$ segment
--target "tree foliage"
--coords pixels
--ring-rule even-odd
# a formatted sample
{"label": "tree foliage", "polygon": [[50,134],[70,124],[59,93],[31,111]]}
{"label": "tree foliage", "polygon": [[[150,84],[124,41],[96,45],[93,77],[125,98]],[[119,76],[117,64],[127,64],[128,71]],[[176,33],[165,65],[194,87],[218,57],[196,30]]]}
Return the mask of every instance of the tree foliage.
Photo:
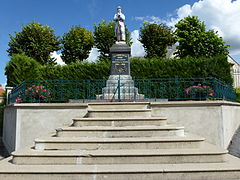
{"label": "tree foliage", "polygon": [[62,38],[63,49],[62,52],[62,60],[67,64],[74,62],[82,61],[88,58],[90,51],[92,48],[94,44],[94,40],[93,37],[92,32],[87,30],[84,28],[80,26],[74,26],[76,27],[72,27],[69,32],[64,34]]}
{"label": "tree foliage", "polygon": [[15,86],[19,84],[25,80],[34,80],[41,79],[41,75],[40,70],[41,65],[35,60],[23,54],[13,54],[11,57],[10,61],[7,64],[5,68],[5,74],[7,77],[7,85],[10,86]]}
{"label": "tree foliage", "polygon": [[[103,20],[99,23],[94,25],[94,37],[95,45],[99,50],[101,58],[102,57],[109,57],[110,49],[111,46],[116,42],[115,31],[115,27],[116,23],[113,21],[107,22]],[[130,33],[126,27],[125,33],[126,31],[126,43],[130,46],[131,46],[131,42]]]}
{"label": "tree foliage", "polygon": [[228,50],[226,49],[230,46],[225,45],[221,37],[218,37],[218,33],[213,30],[206,31],[206,27],[204,23],[199,20],[198,17],[194,16],[189,16],[179,21],[176,25],[176,29],[175,33],[180,46],[177,47],[177,53],[176,51],[177,56],[181,58],[186,56],[199,57],[203,56],[204,57],[213,57],[219,55],[226,55],[228,54]]}
{"label": "tree foliage", "polygon": [[53,29],[46,25],[44,25],[44,26],[39,23],[30,23],[23,27],[21,32],[16,32],[15,35],[16,36],[10,35],[9,49],[7,51],[11,57],[14,54],[23,54],[23,53],[30,57],[34,58],[36,60],[41,64],[48,64],[54,62],[54,61],[55,60],[50,58],[50,52],[56,51],[60,49],[61,48],[60,46],[59,37],[55,36],[54,31]]}
{"label": "tree foliage", "polygon": [[146,52],[146,57],[152,58],[153,57],[158,57],[162,58],[166,57],[167,49],[168,46],[172,46],[176,42],[171,29],[169,28],[164,24],[157,24],[145,22],[144,23],[140,30],[140,41],[143,45]]}

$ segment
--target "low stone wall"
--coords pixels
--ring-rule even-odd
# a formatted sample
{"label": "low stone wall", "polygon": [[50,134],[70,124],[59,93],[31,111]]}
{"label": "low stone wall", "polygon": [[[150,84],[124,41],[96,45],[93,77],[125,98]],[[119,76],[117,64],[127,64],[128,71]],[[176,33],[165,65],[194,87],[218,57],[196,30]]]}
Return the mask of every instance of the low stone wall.
{"label": "low stone wall", "polygon": [[[184,101],[180,102],[152,102],[149,104],[152,109],[152,116],[166,116],[168,119],[168,123],[184,126],[186,131],[195,134],[205,137],[207,141],[211,143],[227,149],[231,142],[233,136],[240,124],[240,104],[224,101]],[[5,107],[4,122],[3,141],[8,151],[10,152],[26,146],[33,145],[34,139],[43,136],[48,136],[53,133],[54,133],[56,128],[64,126],[69,126],[72,122],[72,118],[79,117],[83,117],[87,112],[88,103],[67,103],[45,104],[39,104],[16,104]]]}
{"label": "low stone wall", "polygon": [[152,116],[164,116],[168,117],[168,122],[171,123],[180,125],[185,127],[186,132],[188,132],[196,134],[206,138],[207,141],[220,147],[227,149],[231,141],[234,134],[238,128],[240,124],[240,103],[236,103],[225,101],[184,101],[182,102],[161,102],[151,103],[152,111]]}
{"label": "low stone wall", "polygon": [[87,112],[87,104],[67,103],[61,103],[47,104],[41,103],[42,104],[35,103],[31,103],[33,104],[27,103],[29,104],[17,104],[9,105],[5,108],[4,112],[3,135],[3,142],[8,152],[11,152],[18,149],[26,146],[33,145],[34,139],[40,137],[44,136],[48,136],[56,131],[54,129],[64,126],[69,126],[72,122],[72,118],[79,117],[83,117]]}

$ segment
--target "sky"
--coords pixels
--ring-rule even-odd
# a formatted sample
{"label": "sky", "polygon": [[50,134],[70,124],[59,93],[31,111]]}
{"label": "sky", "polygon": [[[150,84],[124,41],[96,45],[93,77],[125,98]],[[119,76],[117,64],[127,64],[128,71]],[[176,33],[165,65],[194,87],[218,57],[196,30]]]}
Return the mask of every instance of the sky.
{"label": "sky", "polygon": [[[122,6],[122,10],[126,17],[125,23],[131,34],[133,42],[132,49],[132,56],[144,56],[145,52],[142,44],[138,41],[139,35],[139,30],[142,25],[143,21],[147,21],[157,23],[165,23],[169,26],[174,27],[174,24],[179,20],[189,15],[195,15],[199,17],[201,21],[204,21],[208,29],[212,29],[216,30],[226,43],[231,46],[229,49],[231,56],[240,64],[240,0],[167,0],[169,1],[161,0],[0,0],[0,84],[6,83],[6,78],[4,74],[4,69],[9,59],[7,52],[9,39],[9,34],[14,35],[15,32],[20,32],[22,27],[27,24],[33,22],[38,22],[44,25],[48,25],[54,29],[57,36],[60,36],[67,32],[73,25],[79,25],[84,27],[89,30],[93,30],[94,24],[104,20],[108,21],[112,20],[118,5]],[[98,53],[97,49],[93,48],[87,61],[93,61],[97,59]],[[61,60],[60,52],[53,52],[52,56],[56,57],[59,64],[64,64]]]}

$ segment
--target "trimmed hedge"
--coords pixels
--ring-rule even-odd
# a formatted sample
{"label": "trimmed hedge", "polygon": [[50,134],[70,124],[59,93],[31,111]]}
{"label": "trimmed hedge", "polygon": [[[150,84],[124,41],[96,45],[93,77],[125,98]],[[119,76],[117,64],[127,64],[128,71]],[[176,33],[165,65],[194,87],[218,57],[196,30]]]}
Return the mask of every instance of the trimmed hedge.
{"label": "trimmed hedge", "polygon": [[7,77],[7,85],[10,86],[15,86],[19,84],[25,80],[36,80],[41,78],[41,74],[40,69],[42,66],[42,65],[38,63],[35,59],[29,57],[23,54],[13,54],[11,57],[10,61],[7,64],[5,68],[5,74]]}
{"label": "trimmed hedge", "polygon": [[146,78],[146,79],[151,78],[168,78],[181,77],[181,78],[214,77],[223,81],[228,84],[232,84],[233,80],[231,76],[230,65],[227,60],[227,57],[223,56],[217,56],[219,57],[207,58],[195,58],[189,57],[182,59],[164,59],[154,58],[150,59],[144,58],[131,58],[131,75],[135,78],[139,79]]}
{"label": "trimmed hedge", "polygon": [[48,80],[67,79],[71,80],[84,79],[97,79],[108,78],[110,71],[110,62],[104,61],[100,62],[91,62],[93,63],[85,62],[77,62],[62,66],[58,65],[46,65],[41,67],[41,79],[44,80]]}
{"label": "trimmed hedge", "polygon": [[237,102],[240,102],[240,88],[237,88],[236,91],[237,98],[236,99]]}
{"label": "trimmed hedge", "polygon": [[[139,79],[162,78],[171,78],[178,77],[185,78],[210,77],[214,77],[223,81],[228,84],[232,84],[233,80],[231,76],[230,69],[230,65],[227,61],[227,59],[224,55],[212,58],[195,58],[189,57],[182,59],[164,59],[154,58],[150,59],[146,58],[131,58],[131,74],[133,78]],[[109,61],[99,61],[90,63],[88,62],[81,62],[71,63],[67,65],[62,66],[58,65],[50,65],[38,66],[40,73],[40,77],[39,79],[43,80],[66,79],[103,79],[103,78],[107,79],[110,73],[110,69],[111,65]],[[16,73],[8,71],[8,83],[12,84],[16,84],[16,82],[12,82],[10,81],[18,78],[14,78]],[[29,72],[22,72],[22,74],[26,74],[28,75],[27,79],[31,79],[29,76]],[[30,69],[26,68],[23,70],[27,71]],[[36,80],[36,76],[31,78]]]}

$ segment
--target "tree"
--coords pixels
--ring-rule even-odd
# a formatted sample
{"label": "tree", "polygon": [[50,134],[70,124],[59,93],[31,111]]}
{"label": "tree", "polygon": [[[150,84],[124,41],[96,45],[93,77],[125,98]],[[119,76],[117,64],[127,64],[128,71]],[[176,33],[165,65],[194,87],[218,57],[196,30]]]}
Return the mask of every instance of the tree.
{"label": "tree", "polygon": [[15,36],[10,35],[9,49],[7,51],[11,57],[14,54],[23,54],[23,53],[28,56],[33,58],[41,64],[48,64],[54,62],[55,60],[50,58],[50,52],[56,51],[60,49],[61,48],[60,46],[59,37],[55,36],[54,34],[54,30],[45,24],[44,26],[39,23],[30,23],[23,27],[21,32],[17,32],[16,31]]}
{"label": "tree", "polygon": [[82,61],[88,58],[90,51],[92,48],[94,44],[94,39],[91,31],[89,31],[84,28],[79,26],[74,26],[76,27],[72,27],[69,32],[64,34],[62,38],[63,49],[62,52],[62,60],[67,64],[71,63],[72,62]]}
{"label": "tree", "polygon": [[[111,46],[116,42],[115,31],[115,27],[116,23],[113,21],[107,22],[103,20],[99,23],[94,25],[94,37],[95,45],[99,50],[101,58],[102,57],[109,57],[110,49]],[[130,33],[125,27],[126,37],[126,43],[130,46],[131,46],[131,42]]]}
{"label": "tree", "polygon": [[179,45],[177,48],[177,53],[176,51],[177,56],[181,58],[186,56],[199,57],[203,56],[204,57],[213,57],[219,55],[226,55],[229,53],[227,49],[229,46],[224,43],[221,37],[218,37],[218,33],[213,30],[206,31],[206,27],[204,23],[199,20],[197,16],[189,16],[181,20],[175,25],[176,28],[175,32],[178,43],[179,41]]}
{"label": "tree", "polygon": [[40,71],[41,65],[35,60],[23,54],[13,54],[11,57],[10,61],[7,64],[5,68],[5,74],[7,77],[7,85],[10,86],[15,86],[19,84],[25,80],[36,80],[40,79],[41,75]]}
{"label": "tree", "polygon": [[153,57],[158,57],[162,58],[166,57],[167,49],[168,46],[172,46],[176,42],[171,29],[169,28],[164,24],[157,24],[146,22],[144,22],[143,25],[140,30],[140,41],[143,45],[146,52],[146,57],[152,58]]}

